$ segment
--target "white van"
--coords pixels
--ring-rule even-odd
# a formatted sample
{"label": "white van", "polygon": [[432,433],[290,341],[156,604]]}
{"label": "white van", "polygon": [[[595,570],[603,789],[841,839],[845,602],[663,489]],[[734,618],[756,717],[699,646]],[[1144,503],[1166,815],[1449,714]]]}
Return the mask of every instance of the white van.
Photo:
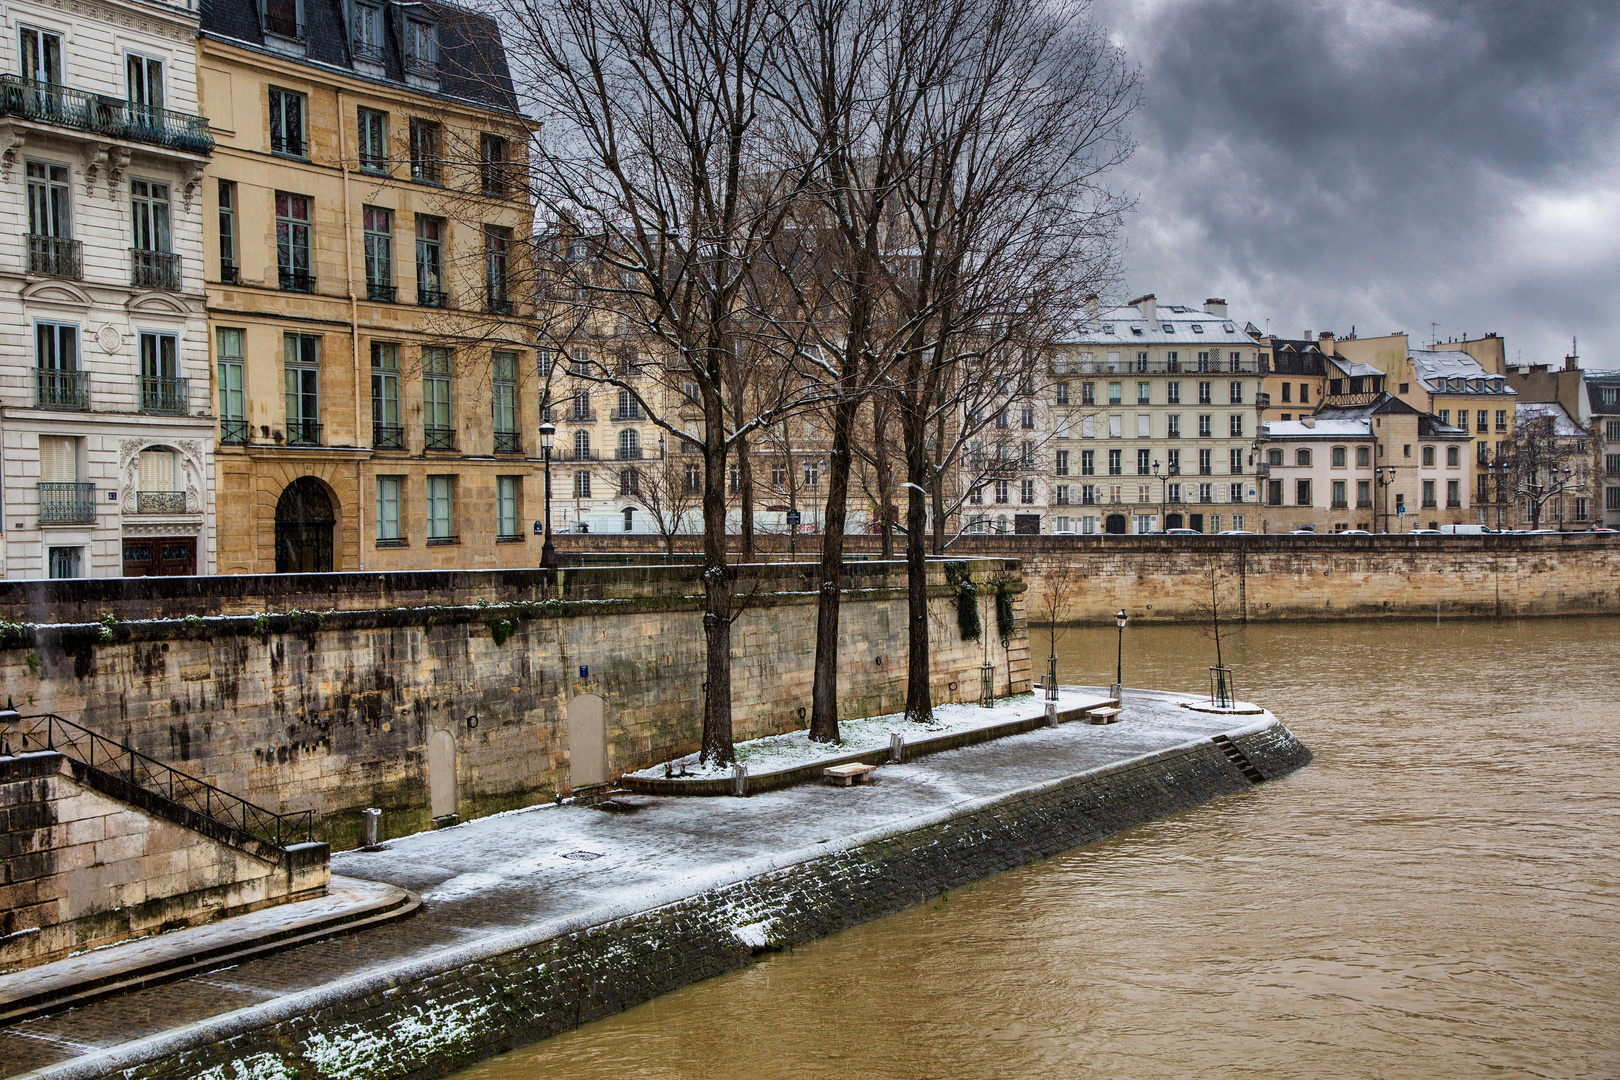
{"label": "white van", "polygon": [[1440,526],[1438,531],[1442,534],[1451,535],[1473,535],[1492,534],[1497,531],[1488,526],[1479,524],[1448,524]]}

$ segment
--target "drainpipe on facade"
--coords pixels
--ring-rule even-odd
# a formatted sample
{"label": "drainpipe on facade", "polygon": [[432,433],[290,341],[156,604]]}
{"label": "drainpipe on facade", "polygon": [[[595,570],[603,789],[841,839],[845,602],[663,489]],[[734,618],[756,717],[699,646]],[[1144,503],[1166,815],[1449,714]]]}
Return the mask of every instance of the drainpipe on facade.
{"label": "drainpipe on facade", "polygon": [[[345,273],[350,312],[351,349],[353,378],[353,409],[356,446],[360,446],[361,421],[360,392],[361,388],[357,298],[354,286],[352,216],[349,161],[347,155],[346,145],[343,90],[336,90],[340,157],[339,162],[342,176],[345,232]],[[356,472],[355,511],[357,520],[357,548],[360,572],[365,570],[364,515],[365,500],[363,494],[362,462],[357,454],[355,461]]]}

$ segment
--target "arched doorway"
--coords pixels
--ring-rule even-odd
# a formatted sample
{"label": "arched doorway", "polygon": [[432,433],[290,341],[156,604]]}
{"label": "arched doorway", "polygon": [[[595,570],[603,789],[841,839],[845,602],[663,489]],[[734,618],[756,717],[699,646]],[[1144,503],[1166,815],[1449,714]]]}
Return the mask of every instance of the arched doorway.
{"label": "arched doorway", "polygon": [[333,536],[335,517],[331,500],[324,485],[313,477],[303,477],[288,485],[279,498],[276,509],[276,573],[305,573],[333,571]]}
{"label": "arched doorway", "polygon": [[1111,514],[1106,517],[1105,524],[1105,532],[1109,534],[1122,535],[1127,532],[1127,520],[1124,514]]}
{"label": "arched doorway", "polygon": [[446,730],[440,729],[433,732],[428,741],[427,758],[431,817],[437,819],[458,814],[458,789],[456,773],[456,753],[454,737]]}
{"label": "arched doorway", "polygon": [[570,782],[572,788],[577,789],[606,783],[608,779],[607,754],[607,730],[604,699],[594,694],[583,694],[571,700],[567,707],[570,761]]}
{"label": "arched doorway", "polygon": [[1172,513],[1166,515],[1166,521],[1165,525],[1166,529],[1175,529],[1184,528],[1184,519],[1182,514],[1176,513]]}

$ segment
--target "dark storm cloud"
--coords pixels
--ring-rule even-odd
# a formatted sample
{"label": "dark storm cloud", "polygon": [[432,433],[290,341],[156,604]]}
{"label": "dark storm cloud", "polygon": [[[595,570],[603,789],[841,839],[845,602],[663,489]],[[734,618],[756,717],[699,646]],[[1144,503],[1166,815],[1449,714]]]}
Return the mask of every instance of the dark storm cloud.
{"label": "dark storm cloud", "polygon": [[1191,0],[1163,3],[1099,0],[1094,12],[1141,68],[1146,101],[1134,127],[1140,150],[1121,178],[1139,201],[1129,221],[1126,288],[1186,301],[1224,293],[1243,317],[1292,335],[1309,328],[1377,334],[1400,328],[1425,339],[1434,320],[1442,335],[1499,331],[1528,360],[1560,356],[1576,332],[1586,340],[1587,366],[1620,366],[1620,344],[1606,356],[1599,347],[1618,341],[1613,295],[1620,257],[1620,182],[1615,170],[1620,89],[1620,4],[1316,1],[1304,0]]}

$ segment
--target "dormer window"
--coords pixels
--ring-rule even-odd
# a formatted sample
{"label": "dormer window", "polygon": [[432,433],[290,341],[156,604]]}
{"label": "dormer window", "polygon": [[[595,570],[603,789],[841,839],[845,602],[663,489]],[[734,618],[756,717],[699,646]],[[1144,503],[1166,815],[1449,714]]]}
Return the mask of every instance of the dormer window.
{"label": "dormer window", "polygon": [[1143,336],[1144,332],[1142,326],[1132,325],[1130,328],[1132,334],[1136,336]]}
{"label": "dormer window", "polygon": [[260,0],[260,7],[262,26],[265,33],[300,42],[304,40],[303,0]]}
{"label": "dormer window", "polygon": [[1227,334],[1236,333],[1235,324],[1229,321],[1224,323],[1223,324],[1223,329]]}
{"label": "dormer window", "polygon": [[405,68],[408,73],[428,77],[437,77],[438,50],[435,24],[408,17],[405,21]]}
{"label": "dormer window", "polygon": [[1161,323],[1161,328],[1163,332],[1169,334],[1175,332],[1172,323]]}
{"label": "dormer window", "polygon": [[1204,331],[1202,324],[1192,324],[1192,331],[1195,333],[1203,333]]}
{"label": "dormer window", "polygon": [[371,4],[355,3],[352,8],[351,21],[351,53],[355,61],[374,64],[382,64],[382,25],[380,8]]}
{"label": "dormer window", "polygon": [[1115,326],[1112,324],[1104,324],[1101,331],[1106,335],[1115,335]]}

